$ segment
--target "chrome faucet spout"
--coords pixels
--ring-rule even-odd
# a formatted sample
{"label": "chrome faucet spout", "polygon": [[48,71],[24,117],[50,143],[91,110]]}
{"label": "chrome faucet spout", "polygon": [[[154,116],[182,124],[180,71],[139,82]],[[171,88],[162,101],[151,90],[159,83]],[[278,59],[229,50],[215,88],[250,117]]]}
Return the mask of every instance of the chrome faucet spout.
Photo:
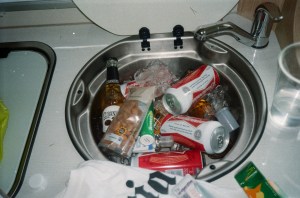
{"label": "chrome faucet spout", "polygon": [[218,23],[206,26],[202,26],[201,28],[196,31],[195,35],[194,35],[196,39],[200,41],[204,41],[210,38],[224,35],[228,35],[233,37],[234,38],[238,41],[248,46],[252,46],[256,43],[256,39],[252,37],[249,33],[244,30],[236,25],[230,22],[225,22],[221,23]]}
{"label": "chrome faucet spout", "polygon": [[269,36],[274,22],[279,22],[283,18],[278,7],[273,3],[268,2],[260,5],[256,8],[255,14],[255,18],[252,26],[250,34],[244,30],[236,25],[230,22],[221,22],[213,24],[200,27],[194,34],[195,38],[200,41],[204,41],[210,38],[219,36],[224,35],[228,35],[234,37],[238,41],[248,46],[256,48],[263,48],[267,46],[269,41]]}

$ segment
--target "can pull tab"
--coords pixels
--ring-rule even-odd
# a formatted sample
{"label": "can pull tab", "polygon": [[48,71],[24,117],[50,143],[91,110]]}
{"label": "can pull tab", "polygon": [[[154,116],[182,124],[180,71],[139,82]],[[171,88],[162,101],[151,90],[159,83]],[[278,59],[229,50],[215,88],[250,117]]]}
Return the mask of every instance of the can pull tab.
{"label": "can pull tab", "polygon": [[141,45],[142,51],[145,51],[146,48],[149,52],[150,50],[150,42],[146,40],[150,38],[150,30],[146,27],[142,27],[139,31],[139,35],[140,39],[142,39]]}

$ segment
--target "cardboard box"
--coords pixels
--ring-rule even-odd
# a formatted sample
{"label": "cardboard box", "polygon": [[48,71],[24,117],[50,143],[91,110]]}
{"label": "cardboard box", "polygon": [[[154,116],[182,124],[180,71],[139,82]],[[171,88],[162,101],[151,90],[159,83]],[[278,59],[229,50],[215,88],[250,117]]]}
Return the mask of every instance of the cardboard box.
{"label": "cardboard box", "polygon": [[270,182],[269,183],[263,175],[252,162],[250,162],[244,166],[235,176],[235,178],[239,184],[243,189],[249,198],[283,198],[283,196],[279,193],[278,189],[277,192],[273,187]]}

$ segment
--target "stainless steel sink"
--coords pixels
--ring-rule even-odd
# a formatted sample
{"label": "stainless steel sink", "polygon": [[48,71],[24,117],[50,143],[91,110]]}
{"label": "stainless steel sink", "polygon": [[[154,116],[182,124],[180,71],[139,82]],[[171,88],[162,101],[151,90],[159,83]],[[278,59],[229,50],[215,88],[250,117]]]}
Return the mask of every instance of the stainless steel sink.
{"label": "stainless steel sink", "polygon": [[251,64],[239,53],[229,46],[217,40],[212,39],[205,42],[199,42],[194,39],[193,33],[185,33],[183,39],[183,48],[174,48],[174,42],[175,38],[170,34],[163,34],[151,35],[150,44],[150,50],[142,50],[141,45],[141,40],[136,36],[129,37],[114,44],[108,47],[94,56],[82,69],[75,78],[69,91],[66,103],[66,122],[70,137],[78,151],[85,159],[94,159],[107,160],[98,148],[97,143],[101,137],[98,135],[95,120],[98,112],[96,106],[97,102],[101,96],[101,87],[105,81],[105,60],[109,57],[115,57],[119,59],[119,68],[121,81],[130,79],[136,70],[145,66],[153,60],[158,59],[167,64],[170,70],[178,76],[184,75],[187,70],[194,69],[203,64],[209,64],[215,67],[221,75],[221,83],[229,87],[229,94],[232,100],[231,107],[238,116],[237,120],[240,126],[239,130],[231,134],[231,143],[229,148],[224,155],[217,159],[213,156],[206,156],[206,166],[197,178],[208,181],[212,181],[226,174],[232,170],[245,160],[255,148],[263,133],[267,115],[267,104],[265,91],[261,81],[257,73]]}

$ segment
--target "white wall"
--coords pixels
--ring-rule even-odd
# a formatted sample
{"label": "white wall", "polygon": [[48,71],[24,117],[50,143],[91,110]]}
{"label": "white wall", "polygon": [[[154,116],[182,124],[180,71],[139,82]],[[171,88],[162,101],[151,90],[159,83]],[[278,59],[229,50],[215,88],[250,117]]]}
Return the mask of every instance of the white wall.
{"label": "white wall", "polygon": [[35,10],[48,9],[67,8],[74,8],[75,6],[72,0],[0,0],[0,12],[13,11]]}
{"label": "white wall", "polygon": [[61,2],[72,2],[72,0],[1,0],[0,4],[2,3],[6,3],[10,2],[8,3],[17,2],[24,2],[28,3],[41,2],[47,2],[49,1],[54,2],[58,2],[56,1]]}

